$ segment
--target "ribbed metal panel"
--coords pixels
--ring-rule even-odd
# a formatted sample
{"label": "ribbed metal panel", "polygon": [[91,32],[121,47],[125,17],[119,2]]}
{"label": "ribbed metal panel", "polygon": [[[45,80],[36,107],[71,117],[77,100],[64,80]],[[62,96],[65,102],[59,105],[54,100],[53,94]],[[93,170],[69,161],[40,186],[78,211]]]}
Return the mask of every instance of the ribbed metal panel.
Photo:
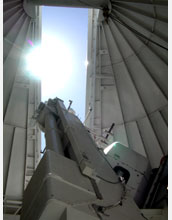
{"label": "ribbed metal panel", "polygon": [[13,214],[19,212],[20,212],[21,203],[23,196],[23,192],[35,169],[39,160],[40,154],[40,133],[35,125],[31,124],[31,119],[40,101],[40,82],[32,78],[26,73],[24,63],[24,56],[31,46],[28,42],[28,39],[34,43],[40,42],[41,27],[40,22],[40,10],[38,7],[34,17],[31,17],[28,12],[25,11],[23,1],[21,0],[4,0],[4,12],[3,16],[4,22],[3,29],[4,27],[3,36],[4,65],[3,84],[3,95],[4,129],[4,141],[3,160],[4,164],[3,168],[4,206],[4,212]]}
{"label": "ribbed metal panel", "polygon": [[[168,5],[167,1],[137,1],[113,0],[110,14],[104,20],[101,11],[97,17],[95,16],[96,10],[90,11],[89,24],[89,42],[96,42],[96,46],[90,43],[88,46],[88,56],[89,64],[87,74],[87,88],[86,115],[90,105],[93,109],[85,124],[95,131],[98,136],[102,136],[102,139],[94,137],[98,144],[103,147],[114,141],[119,142],[129,147],[142,155],[147,156],[153,168],[158,167],[162,156],[167,154],[168,150],[167,136],[168,106],[167,108],[168,88],[168,71],[167,73],[168,51],[164,48],[168,48]],[[109,130],[113,122],[115,125],[106,141],[107,144],[102,143],[107,134],[105,130]],[[96,56],[96,60],[94,65],[94,56]]]}
{"label": "ribbed metal panel", "polygon": [[[168,113],[167,99],[168,95],[168,88],[167,84],[168,78],[167,70],[168,56],[167,50],[168,32],[168,4],[166,0],[113,0],[110,13],[105,20],[100,10],[91,10],[89,15],[88,56],[88,61],[86,115],[91,107],[92,109],[85,124],[97,133],[97,138],[94,134],[96,140],[99,145],[104,147],[113,141],[117,141],[131,148],[141,154],[148,157],[153,168],[158,167],[161,157],[168,152],[167,137]],[[36,126],[31,123],[31,119],[37,106],[40,101],[40,83],[26,74],[23,63],[23,56],[30,47],[28,39],[35,43],[40,40],[40,8],[30,6],[26,6],[27,3],[20,0],[4,0],[4,75],[3,79],[4,97],[4,168],[4,185],[5,213],[17,213],[20,207],[24,189],[27,185],[39,160],[40,137]],[[111,127],[112,123],[116,124],[106,140],[107,130]],[[102,143],[103,139],[107,144]]]}

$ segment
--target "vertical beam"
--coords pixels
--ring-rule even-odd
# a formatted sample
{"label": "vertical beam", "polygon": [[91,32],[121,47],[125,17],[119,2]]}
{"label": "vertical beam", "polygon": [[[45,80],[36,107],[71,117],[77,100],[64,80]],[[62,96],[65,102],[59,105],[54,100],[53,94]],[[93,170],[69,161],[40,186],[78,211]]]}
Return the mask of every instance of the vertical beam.
{"label": "vertical beam", "polygon": [[[124,124],[125,118],[124,111],[120,96],[120,91],[119,86],[117,82],[116,71],[115,67],[113,63],[112,52],[111,48],[110,41],[108,41],[108,38],[106,28],[105,30],[106,26],[105,28],[106,23],[103,23],[102,28],[104,36],[105,36],[106,44],[108,51],[109,56],[111,65],[112,67],[114,80],[116,88],[118,98],[119,102],[120,112],[121,110],[122,120]],[[125,125],[123,130],[126,138],[126,145],[129,146],[128,142],[128,138],[127,133]],[[117,51],[116,52],[117,54]],[[118,52],[119,54],[119,51]]]}
{"label": "vertical beam", "polygon": [[86,102],[86,114],[88,111],[90,107],[92,109],[91,113],[85,122],[88,127],[92,129],[94,129],[94,122],[93,124],[94,118],[94,114],[95,110],[94,108],[95,92],[95,88],[96,70],[96,49],[97,31],[97,22],[99,11],[97,10],[89,10],[89,14],[88,31],[88,62],[89,64],[87,68],[87,84]]}
{"label": "vertical beam", "polygon": [[95,98],[94,102],[95,104],[94,108],[95,108],[93,121],[94,125],[94,129],[96,126],[96,132],[100,137],[102,134],[102,115],[101,113],[102,109],[101,109],[102,107],[101,102],[102,104],[101,95],[102,97],[101,84],[101,77],[99,78],[96,76],[101,76],[101,56],[102,56],[100,52],[101,50],[101,27],[99,24],[97,27],[97,42],[98,47],[96,51],[98,51],[98,62],[96,62],[98,65],[98,72],[96,69],[95,76],[96,74],[95,83]]}
{"label": "vertical beam", "polygon": [[21,128],[15,128],[14,139],[13,141],[11,153],[9,167],[8,173],[7,182],[5,193],[5,197],[8,198],[13,198],[17,200],[18,200],[22,199],[23,195],[23,190],[24,190],[23,186],[24,178],[24,170],[23,168],[25,164],[25,157],[24,159],[25,151],[25,147],[24,149],[25,144],[26,134],[26,130]]}

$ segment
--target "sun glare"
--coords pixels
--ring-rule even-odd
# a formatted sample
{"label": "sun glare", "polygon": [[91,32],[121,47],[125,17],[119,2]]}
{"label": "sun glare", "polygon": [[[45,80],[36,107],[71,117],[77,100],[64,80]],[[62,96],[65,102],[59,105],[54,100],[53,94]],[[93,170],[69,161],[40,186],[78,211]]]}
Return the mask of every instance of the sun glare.
{"label": "sun glare", "polygon": [[87,59],[84,63],[86,67],[87,67],[89,63]]}
{"label": "sun glare", "polygon": [[114,142],[108,146],[104,149],[104,153],[106,154],[119,142]]}
{"label": "sun glare", "polygon": [[72,55],[70,50],[67,46],[63,41],[58,39],[55,37],[43,35],[42,38],[42,42],[41,46],[33,46],[32,49],[28,55],[27,53],[26,60],[26,68],[29,73],[34,76],[40,79],[41,79],[42,85],[44,88],[44,90],[53,90],[53,88],[56,92],[57,90],[62,88],[66,84],[70,77],[72,73],[73,66]]}

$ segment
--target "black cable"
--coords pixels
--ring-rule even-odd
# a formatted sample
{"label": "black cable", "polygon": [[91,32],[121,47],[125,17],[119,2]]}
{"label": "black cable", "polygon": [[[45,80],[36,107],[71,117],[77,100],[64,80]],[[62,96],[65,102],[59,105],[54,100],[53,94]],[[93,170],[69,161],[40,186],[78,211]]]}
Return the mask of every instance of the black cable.
{"label": "black cable", "polygon": [[168,51],[168,48],[167,48],[156,42],[150,39],[136,30],[129,26],[125,23],[121,21],[116,18],[111,14],[110,17],[112,20],[117,22],[124,26],[131,31],[137,35],[143,38],[156,45]]}
{"label": "black cable", "polygon": [[[98,217],[100,217],[102,216],[98,213],[100,213],[105,216],[110,216],[106,213],[105,212],[105,211],[116,207],[118,206],[122,206],[123,204],[123,200],[125,197],[126,192],[125,187],[125,185],[124,187],[124,194],[121,198],[121,200],[114,204],[106,206],[102,206],[94,204],[92,204],[92,206],[96,212],[96,215],[97,213]],[[122,184],[124,185],[124,183]],[[102,219],[101,217],[100,219]]]}
{"label": "black cable", "polygon": [[92,206],[97,215],[100,220],[103,220],[102,216],[99,214],[98,208],[99,206],[95,204],[92,204]]}
{"label": "black cable", "polygon": [[116,182],[108,181],[110,180],[105,179],[102,177],[98,175],[96,175],[97,177],[106,182],[113,184],[117,184],[122,183],[120,181]]}
{"label": "black cable", "polygon": [[[101,149],[98,149],[96,148],[102,157],[107,163],[111,168],[114,172],[113,168],[110,163],[107,159],[103,154],[104,154]],[[98,175],[96,176],[106,182],[113,184],[123,183],[121,181],[115,182],[110,181]]]}
{"label": "black cable", "polygon": [[122,206],[122,200],[120,200],[120,201],[114,204],[106,206],[104,206],[104,211],[114,208],[118,206]]}
{"label": "black cable", "polygon": [[144,219],[148,220],[149,219],[145,217],[143,213],[141,213],[141,215]]}
{"label": "black cable", "polygon": [[[121,196],[121,200],[115,204],[114,204],[107,206],[100,206],[102,209],[101,214],[108,216],[108,215],[105,214],[107,213],[103,213],[107,210],[118,206],[120,205],[121,207],[123,203],[123,199],[125,198],[126,194],[126,189],[125,182],[120,181],[116,182],[108,181],[110,180],[105,179],[102,177],[98,175],[97,176],[97,177],[106,182],[112,184],[117,184],[121,183],[123,187],[123,195]],[[102,152],[99,151],[99,152],[101,155],[107,162],[112,169],[113,169],[113,168],[107,159],[102,153]],[[98,209],[96,212],[99,217],[100,217],[102,216],[98,215]]]}

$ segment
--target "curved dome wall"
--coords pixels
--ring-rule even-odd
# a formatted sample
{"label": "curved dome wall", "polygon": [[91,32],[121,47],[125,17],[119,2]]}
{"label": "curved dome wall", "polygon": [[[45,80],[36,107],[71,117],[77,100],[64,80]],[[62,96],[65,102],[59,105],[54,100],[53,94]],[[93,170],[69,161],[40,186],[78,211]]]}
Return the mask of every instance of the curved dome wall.
{"label": "curved dome wall", "polygon": [[[112,6],[110,13],[105,8],[103,17],[101,10],[90,10],[89,19],[88,52],[88,61],[86,111],[86,125],[92,129],[96,135],[94,135],[96,141],[100,146],[104,147],[116,140],[148,158],[153,168],[158,167],[161,157],[167,154],[167,133],[168,115],[167,98],[168,94],[167,85],[168,78],[167,71],[168,54],[166,49],[167,47],[167,26],[168,4],[166,0],[115,0],[111,0]],[[3,170],[4,192],[4,207],[5,213],[13,213],[17,214],[20,210],[23,195],[23,191],[30,179],[36,167],[40,157],[40,134],[37,128],[32,122],[32,117],[36,108],[40,101],[40,83],[26,74],[23,59],[24,55],[32,45],[40,41],[41,29],[41,11],[39,7],[35,7],[27,4],[21,0],[4,0],[4,64],[3,91],[4,99],[4,148],[3,152],[4,162]],[[114,122],[114,127],[108,137],[107,132]]]}
{"label": "curved dome wall", "polygon": [[22,0],[4,0],[3,6],[4,8],[3,19],[4,27],[3,36],[4,36],[3,41],[4,46],[3,49],[4,55],[3,59],[4,63],[3,70],[4,68],[3,79],[3,101],[4,123],[4,136],[3,143],[4,141],[3,160],[3,176],[4,198],[4,213],[15,213],[21,206],[23,194],[23,191],[30,179],[35,169],[40,157],[40,133],[35,125],[31,123],[31,119],[40,101],[40,82],[32,78],[26,73],[23,58],[28,49],[30,49],[32,43],[34,44],[40,41],[41,28],[40,21],[41,23],[40,15],[41,11],[38,7],[33,10],[25,12],[25,6]]}
{"label": "curved dome wall", "polygon": [[[168,5],[167,1],[145,1],[147,0],[137,1],[113,0],[111,12],[106,15],[106,19],[96,10],[90,11],[89,26],[88,58],[89,64],[87,74],[87,85],[86,114],[92,109],[86,121],[86,125],[92,129],[96,134],[94,137],[99,146],[104,147],[115,141],[125,145],[148,158],[151,164],[152,168],[158,167],[162,157],[168,153],[168,131],[167,127],[168,121],[168,100],[168,72],[167,68],[168,56],[167,46],[168,36]],[[107,139],[107,132],[114,122],[115,125]]]}

